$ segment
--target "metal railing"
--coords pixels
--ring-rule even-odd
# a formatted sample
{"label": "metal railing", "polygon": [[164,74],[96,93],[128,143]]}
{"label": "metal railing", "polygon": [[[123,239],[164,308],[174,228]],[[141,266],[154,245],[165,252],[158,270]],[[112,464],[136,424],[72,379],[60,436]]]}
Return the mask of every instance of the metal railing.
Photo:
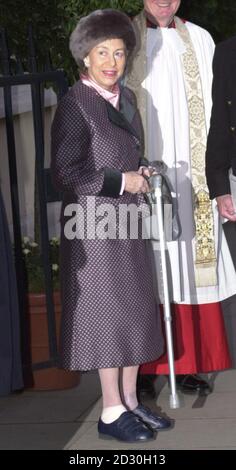
{"label": "metal railing", "polygon": [[26,315],[27,309],[27,286],[22,249],[21,215],[20,211],[16,147],[14,127],[12,99],[12,86],[30,84],[31,90],[35,153],[35,174],[39,207],[39,230],[42,259],[45,281],[45,288],[47,311],[49,347],[50,355],[47,361],[30,365],[33,370],[46,368],[57,364],[58,359],[55,316],[53,300],[53,293],[52,274],[50,262],[50,249],[47,212],[48,193],[53,193],[47,190],[48,172],[44,167],[45,154],[43,113],[44,105],[44,87],[48,82],[55,88],[59,99],[68,91],[68,84],[63,70],[53,70],[49,60],[47,60],[43,71],[37,71],[37,61],[32,29],[30,26],[28,38],[28,48],[29,52],[28,63],[28,69],[25,73],[20,60],[14,58],[14,73],[12,69],[12,59],[7,40],[6,31],[0,30],[0,58],[2,74],[0,78],[0,86],[3,90],[8,154],[12,213],[13,221],[13,232],[15,252],[15,262],[19,302],[23,367],[29,362],[28,345],[29,341]]}

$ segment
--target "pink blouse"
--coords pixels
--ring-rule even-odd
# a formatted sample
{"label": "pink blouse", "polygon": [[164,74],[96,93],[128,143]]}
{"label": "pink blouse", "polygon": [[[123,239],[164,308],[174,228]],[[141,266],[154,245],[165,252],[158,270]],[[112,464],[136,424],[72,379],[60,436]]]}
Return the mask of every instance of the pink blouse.
{"label": "pink blouse", "polygon": [[90,78],[88,74],[81,74],[80,78],[82,82],[83,83],[88,86],[94,88],[104,99],[108,101],[118,110],[119,110],[120,86],[119,88],[119,86],[117,82],[113,87],[112,91],[109,91],[105,89],[99,85],[91,78]]}

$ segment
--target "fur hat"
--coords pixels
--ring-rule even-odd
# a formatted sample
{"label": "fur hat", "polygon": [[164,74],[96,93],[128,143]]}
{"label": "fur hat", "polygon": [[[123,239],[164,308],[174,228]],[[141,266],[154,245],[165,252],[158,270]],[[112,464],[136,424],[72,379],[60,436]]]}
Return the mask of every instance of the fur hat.
{"label": "fur hat", "polygon": [[135,34],[132,23],[128,16],[124,13],[120,11],[112,9],[102,9],[92,12],[87,16],[80,19],[75,29],[72,33],[70,39],[70,50],[76,62],[80,65],[83,61],[84,57],[88,55],[92,48],[98,44],[108,39],[114,39],[118,38],[123,40],[127,48],[128,54],[132,52],[136,44]]}

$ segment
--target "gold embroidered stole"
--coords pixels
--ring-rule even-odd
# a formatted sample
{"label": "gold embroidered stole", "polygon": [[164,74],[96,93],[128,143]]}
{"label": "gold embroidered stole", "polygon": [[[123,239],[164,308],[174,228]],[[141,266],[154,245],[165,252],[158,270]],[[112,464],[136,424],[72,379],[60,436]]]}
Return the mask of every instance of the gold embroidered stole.
{"label": "gold embroidered stole", "polygon": [[214,222],[211,203],[208,192],[205,175],[205,156],[207,135],[205,119],[205,114],[203,97],[201,79],[196,54],[186,25],[176,16],[175,21],[176,29],[183,41],[186,47],[186,51],[181,55],[185,82],[185,86],[189,112],[190,136],[191,158],[191,172],[193,191],[193,205],[195,226],[196,230],[195,241],[195,282],[197,287],[209,286],[217,284],[215,243],[214,238]]}

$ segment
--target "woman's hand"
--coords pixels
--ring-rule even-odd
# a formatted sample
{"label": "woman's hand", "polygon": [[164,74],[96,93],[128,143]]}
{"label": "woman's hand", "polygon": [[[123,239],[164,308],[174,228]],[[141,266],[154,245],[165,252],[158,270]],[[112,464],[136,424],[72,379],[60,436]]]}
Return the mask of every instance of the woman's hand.
{"label": "woman's hand", "polygon": [[150,191],[148,183],[144,177],[140,174],[139,173],[134,171],[130,171],[125,173],[125,191],[134,194],[146,193]]}
{"label": "woman's hand", "polygon": [[147,166],[140,166],[138,170],[138,174],[142,175],[143,176],[149,177],[153,174],[155,173],[155,169],[154,168],[150,166],[146,167]]}

